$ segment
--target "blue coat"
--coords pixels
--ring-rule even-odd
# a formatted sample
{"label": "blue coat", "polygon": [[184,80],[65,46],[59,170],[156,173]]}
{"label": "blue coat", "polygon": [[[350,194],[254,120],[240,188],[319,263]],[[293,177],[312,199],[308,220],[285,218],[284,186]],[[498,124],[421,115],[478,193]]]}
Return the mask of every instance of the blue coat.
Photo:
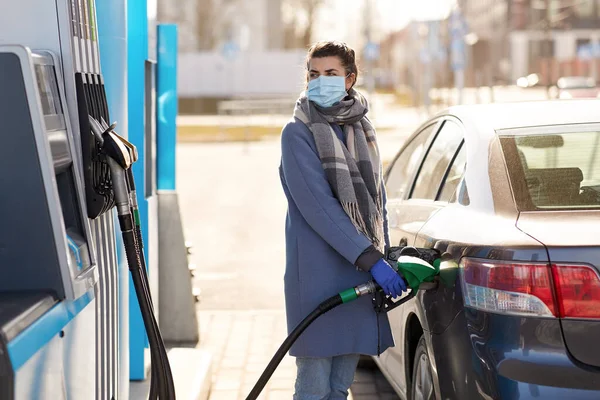
{"label": "blue coat", "polygon": [[[363,283],[371,279],[370,273],[358,270],[353,263],[372,243],[356,229],[331,190],[319,158],[312,132],[300,121],[296,119],[284,127],[281,138],[282,156],[279,172],[284,191],[288,201],[288,211],[286,221],[286,269],[284,279],[288,333],[323,301],[343,290]],[[290,350],[290,355],[298,357],[329,357],[348,354],[376,355],[394,344],[386,313],[377,316],[373,308],[371,296],[366,296],[351,303],[342,305],[318,318],[300,337]],[[337,136],[345,142],[345,136],[340,126],[334,126]],[[386,242],[389,246],[386,212],[385,219]]]}

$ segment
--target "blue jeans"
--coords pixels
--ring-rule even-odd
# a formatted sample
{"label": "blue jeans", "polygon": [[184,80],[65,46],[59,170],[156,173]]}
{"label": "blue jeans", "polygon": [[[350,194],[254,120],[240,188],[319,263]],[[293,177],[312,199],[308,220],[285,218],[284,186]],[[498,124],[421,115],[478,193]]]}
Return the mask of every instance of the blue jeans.
{"label": "blue jeans", "polygon": [[335,400],[346,399],[348,395],[348,391],[353,381],[360,356],[356,354],[325,358],[296,358],[297,372],[297,379],[296,377],[294,400]]}

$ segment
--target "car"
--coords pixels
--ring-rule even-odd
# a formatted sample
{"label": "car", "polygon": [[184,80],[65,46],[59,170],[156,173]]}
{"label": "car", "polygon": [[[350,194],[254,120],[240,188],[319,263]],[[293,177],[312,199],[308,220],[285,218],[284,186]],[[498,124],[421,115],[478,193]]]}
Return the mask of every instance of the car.
{"label": "car", "polygon": [[558,98],[561,99],[586,98],[594,98],[598,96],[599,92],[594,79],[589,77],[577,76],[572,76],[568,77],[561,77],[557,82]]}
{"label": "car", "polygon": [[600,399],[600,112],[600,100],[549,101],[462,106],[447,109],[426,122],[407,140],[385,172],[388,221],[391,245],[437,249],[454,268],[445,269],[445,279],[438,279],[436,289],[418,291],[416,296],[387,313],[396,345],[374,359],[401,399],[469,400],[474,399]]}

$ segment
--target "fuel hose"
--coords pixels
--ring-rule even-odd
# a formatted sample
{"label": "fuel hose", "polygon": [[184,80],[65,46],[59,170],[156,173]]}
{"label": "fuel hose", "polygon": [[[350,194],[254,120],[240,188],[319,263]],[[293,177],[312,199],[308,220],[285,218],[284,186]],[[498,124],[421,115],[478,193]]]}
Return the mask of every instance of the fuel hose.
{"label": "fuel hose", "polygon": [[171,372],[166,352],[154,313],[149,288],[143,257],[133,216],[131,210],[127,173],[115,160],[109,157],[108,162],[111,172],[119,223],[123,239],[124,248],[134,287],[140,308],[143,321],[147,334],[152,356],[152,371],[150,399],[175,400],[175,391]]}
{"label": "fuel hose", "polygon": [[[375,282],[370,281],[366,283],[343,291],[331,297],[324,301],[299,323],[297,327],[291,332],[281,345],[263,372],[248,396],[247,395],[246,400],[256,400],[280,363],[294,343],[299,337],[317,318],[331,310],[343,304],[351,302],[358,298],[368,294],[372,294],[381,289]],[[411,299],[415,295],[415,291],[411,291],[408,295],[399,300],[397,303],[401,304]]]}

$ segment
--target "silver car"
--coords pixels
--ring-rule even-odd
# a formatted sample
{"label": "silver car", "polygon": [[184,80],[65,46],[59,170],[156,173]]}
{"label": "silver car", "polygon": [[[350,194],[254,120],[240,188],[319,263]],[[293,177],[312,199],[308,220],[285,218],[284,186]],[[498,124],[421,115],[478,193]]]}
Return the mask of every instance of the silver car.
{"label": "silver car", "polygon": [[396,345],[375,360],[402,399],[600,399],[600,239],[600,100],[560,101],[464,106],[449,109],[424,123],[407,141],[387,170],[386,183],[391,244],[433,248],[449,254],[460,267],[439,281],[437,289],[419,292],[416,297],[390,312],[389,316]]}

